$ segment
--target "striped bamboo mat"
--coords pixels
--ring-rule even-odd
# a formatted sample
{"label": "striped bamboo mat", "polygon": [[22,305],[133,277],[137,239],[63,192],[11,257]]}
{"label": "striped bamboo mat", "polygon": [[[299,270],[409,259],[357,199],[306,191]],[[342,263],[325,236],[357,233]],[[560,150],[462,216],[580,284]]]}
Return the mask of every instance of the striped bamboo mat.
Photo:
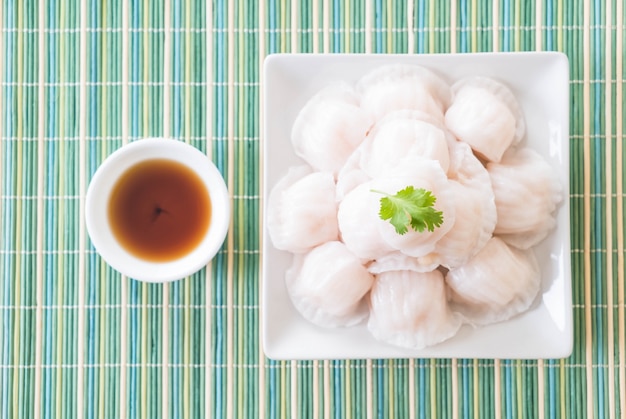
{"label": "striped bamboo mat", "polygon": [[[80,1],[76,0],[3,0],[0,7],[0,418],[130,417],[159,418],[196,417],[310,417],[363,418],[416,417],[609,418],[626,416],[626,343],[624,273],[624,4],[619,0],[482,1],[462,0],[449,4],[435,0],[396,1],[362,0],[187,0]],[[262,61],[267,54],[279,52],[364,52],[424,53],[551,50],[567,53],[571,67],[571,216],[575,339],[573,355],[565,360],[519,360],[421,359],[275,362],[263,357],[259,331],[261,180]],[[211,156],[225,176],[233,198],[233,224],[222,252],[206,269],[186,279],[164,286],[141,283],[120,276],[103,262],[89,242],[83,221],[85,189],[99,164],[124,143],[148,136],[167,136],[191,143]]]}

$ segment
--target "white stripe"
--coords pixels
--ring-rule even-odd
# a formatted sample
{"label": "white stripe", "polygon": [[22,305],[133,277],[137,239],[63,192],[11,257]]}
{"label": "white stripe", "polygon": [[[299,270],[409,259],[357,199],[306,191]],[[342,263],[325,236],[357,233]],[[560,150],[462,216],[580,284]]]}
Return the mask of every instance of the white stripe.
{"label": "white stripe", "polygon": [[[492,14],[493,26],[492,31],[493,47],[493,51],[497,53],[500,49],[499,40],[499,33],[500,29],[499,24],[499,19],[500,15],[499,8],[499,0],[494,0],[492,4]],[[538,7],[542,7],[539,4]]]}
{"label": "white stripe", "polygon": [[292,360],[290,364],[290,393],[291,397],[290,404],[290,418],[298,418],[298,383],[297,376],[298,378],[297,369],[297,360]]}
{"label": "white stripe", "polygon": [[456,38],[458,29],[456,25],[457,15],[457,2],[453,0],[450,4],[450,27],[456,29],[450,33],[450,52],[454,54],[457,50],[457,45]]}
{"label": "white stripe", "polygon": [[[472,5],[471,32],[471,50],[476,52],[478,48],[477,43],[478,39],[477,35],[477,31],[476,22],[478,21],[477,16],[477,10],[476,3],[472,2],[473,7]],[[519,2],[516,2],[516,5],[519,5]]]}
{"label": "white stripe", "polygon": [[330,0],[323,0],[323,53],[330,53],[330,30],[329,32],[330,27],[329,23],[330,19]]}
{"label": "white stripe", "polygon": [[323,360],[323,370],[324,374],[323,381],[323,410],[324,418],[330,418],[330,392],[331,394],[330,385],[330,360]]}
{"label": "white stripe", "polygon": [[298,53],[298,13],[299,11],[298,6],[299,2],[296,0],[292,0],[291,5],[291,38],[290,36],[291,42],[290,49],[292,53]]}
{"label": "white stripe", "polygon": [[494,361],[494,410],[496,418],[502,418],[501,403],[501,394],[502,393],[501,382],[500,369],[501,367],[499,358]]}

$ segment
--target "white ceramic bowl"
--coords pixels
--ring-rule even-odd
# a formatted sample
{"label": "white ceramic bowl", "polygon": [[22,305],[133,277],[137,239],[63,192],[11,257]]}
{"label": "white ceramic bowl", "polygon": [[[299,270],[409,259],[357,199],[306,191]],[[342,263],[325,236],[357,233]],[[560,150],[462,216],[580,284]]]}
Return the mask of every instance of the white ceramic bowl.
{"label": "white ceramic bowl", "polygon": [[[167,282],[185,277],[199,270],[209,262],[221,248],[228,230],[230,219],[230,201],[226,185],[219,171],[209,158],[197,149],[180,141],[158,138],[149,138],[130,143],[122,147],[109,156],[97,170],[90,183],[86,198],[86,224],[89,235],[95,248],[108,264],[123,274],[135,279],[148,282]],[[108,204],[112,190],[120,176],[129,168],[143,161],[161,158],[173,160],[186,166],[198,175],[210,194],[212,211],[209,229],[197,247],[189,253],[175,260],[164,262],[148,261],[137,257],[130,253],[116,240],[111,229],[108,218]]]}
{"label": "white ceramic bowl", "polygon": [[271,55],[265,60],[265,188],[265,203],[274,186],[290,167],[305,163],[293,153],[289,135],[295,118],[310,97],[329,84],[340,81],[354,83],[367,72],[386,64],[413,64],[425,66],[451,82],[467,76],[493,77],[511,88],[524,112],[527,128],[524,144],[541,154],[555,169],[564,188],[564,199],[556,214],[557,226],[535,250],[542,272],[542,285],[539,295],[529,310],[511,320],[474,329],[466,324],[452,339],[421,350],[404,349],[375,340],[368,331],[365,322],[350,328],[326,329],[312,324],[297,312],[290,300],[285,285],[285,272],[292,262],[292,255],[274,247],[266,230],[263,247],[263,340],[265,355],[274,359],[404,358],[409,357],[512,358],[561,358],[571,354],[573,343],[573,328],[570,262],[569,173],[569,70],[567,56],[552,52],[525,53],[502,53],[407,55],[380,54],[376,55],[332,54]]}

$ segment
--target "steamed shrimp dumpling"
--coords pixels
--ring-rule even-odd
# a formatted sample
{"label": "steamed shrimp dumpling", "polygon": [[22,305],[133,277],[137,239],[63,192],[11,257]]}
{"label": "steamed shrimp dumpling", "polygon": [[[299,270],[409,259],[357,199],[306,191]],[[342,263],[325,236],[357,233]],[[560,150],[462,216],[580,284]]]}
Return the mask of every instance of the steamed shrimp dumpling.
{"label": "steamed shrimp dumpling", "polygon": [[318,93],[309,100],[297,116],[293,126],[291,140],[295,153],[317,170],[331,173],[336,176],[339,171],[355,148],[362,142],[373,123],[367,113],[359,107],[359,100],[351,86],[344,83],[329,86]]}
{"label": "steamed shrimp dumpling", "polygon": [[495,208],[493,193],[489,196],[482,195],[476,191],[455,181],[450,181],[450,185],[455,201],[455,222],[451,229],[437,242],[434,254],[429,255],[447,268],[459,267],[480,251],[491,237],[496,223]]}
{"label": "steamed shrimp dumpling", "polygon": [[395,167],[405,160],[414,160],[420,158],[438,161],[444,171],[448,171],[449,163],[449,154],[447,133],[441,125],[430,116],[418,111],[398,111],[389,114],[376,124],[360,147],[361,157],[360,166],[370,177],[374,178]]}
{"label": "steamed shrimp dumpling", "polygon": [[370,316],[368,322],[368,329],[377,340],[408,348],[419,349],[439,343],[450,338],[456,334],[461,325],[461,318],[451,311],[448,304],[443,276],[438,270],[422,273],[411,271],[391,271],[382,273],[377,276],[370,293]]}
{"label": "steamed shrimp dumpling", "polygon": [[350,250],[359,258],[369,260],[381,257],[394,250],[383,238],[378,227],[383,222],[379,217],[379,202],[380,196],[371,191],[371,183],[369,181],[358,186],[349,192],[339,204],[337,217],[341,239]]}
{"label": "steamed shrimp dumpling", "polygon": [[368,315],[367,301],[364,297],[371,288],[374,278],[361,263],[359,259],[347,249],[343,243],[335,241],[330,241],[315,248],[305,255],[297,255],[292,266],[288,271],[286,277],[287,290],[296,309],[308,320],[315,324],[325,327],[332,327],[351,326],[360,322]]}
{"label": "steamed shrimp dumpling", "polygon": [[[416,189],[422,188],[433,193],[436,199],[433,207],[443,213],[443,223],[432,232],[427,230],[420,232],[410,229],[403,235],[398,234],[392,224],[387,221],[379,220],[378,227],[383,239],[393,248],[413,257],[425,256],[434,250],[438,240],[452,228],[455,218],[455,203],[446,175],[439,163],[433,160],[418,159],[414,161],[405,163],[388,172],[383,176],[373,179],[371,183],[371,189],[393,196],[399,191],[411,185]],[[383,195],[378,195],[379,200]]]}
{"label": "steamed shrimp dumpling", "polygon": [[516,144],[521,140],[525,132],[525,125],[522,112],[512,92],[504,85],[491,79],[483,77],[474,77],[461,80],[453,85],[455,95],[451,105],[445,115],[445,122],[447,126],[458,139],[470,145],[475,152],[489,161],[499,162],[503,154],[511,145]]}
{"label": "steamed shrimp dumpling", "polygon": [[330,240],[336,240],[338,236],[337,213],[337,205],[335,199],[335,181],[330,173],[312,172],[308,166],[293,167],[275,186],[268,197],[267,220],[268,231],[273,244],[278,249],[298,253],[305,252],[318,245]]}
{"label": "steamed shrimp dumpling", "polygon": [[449,271],[446,276],[446,281],[451,291],[451,301],[453,309],[459,312],[472,324],[481,325],[507,320],[529,308],[540,288],[540,270],[534,255],[531,251],[517,249],[508,245],[497,237],[493,237],[477,255],[463,266]]}
{"label": "steamed shrimp dumpling", "polygon": [[527,249],[537,244],[545,238],[556,224],[555,211],[558,204],[562,199],[562,188],[557,176],[551,166],[536,152],[528,148],[517,150],[512,150],[506,154],[500,163],[489,163],[487,167],[494,193],[498,219],[494,233],[508,243],[520,248]]}
{"label": "steamed shrimp dumpling", "polygon": [[431,258],[436,258],[443,265],[448,268],[459,267],[480,251],[492,236],[497,220],[497,215],[494,196],[489,175],[486,169],[473,154],[469,146],[463,143],[458,143],[452,148],[450,170],[448,174],[456,205],[455,223],[452,227],[437,243],[435,251]]}
{"label": "steamed shrimp dumpling", "polygon": [[422,111],[442,121],[443,115],[451,100],[451,93],[449,85],[440,77],[430,70],[424,67],[411,65],[388,65],[377,68],[364,76],[357,82],[357,91],[361,97],[361,107],[372,115],[375,120],[379,120],[392,111],[406,109]]}

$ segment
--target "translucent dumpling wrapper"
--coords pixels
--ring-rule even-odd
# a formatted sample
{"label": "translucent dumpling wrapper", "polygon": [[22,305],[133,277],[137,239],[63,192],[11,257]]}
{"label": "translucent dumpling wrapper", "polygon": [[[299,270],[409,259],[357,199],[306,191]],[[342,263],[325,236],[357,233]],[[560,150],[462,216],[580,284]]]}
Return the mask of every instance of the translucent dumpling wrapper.
{"label": "translucent dumpling wrapper", "polygon": [[450,291],[452,309],[458,312],[470,323],[477,325],[483,325],[507,320],[529,308],[539,291],[541,278],[538,264],[532,251],[518,249],[508,245],[497,237],[493,237],[475,257],[460,268],[452,269],[446,274],[446,281]]}
{"label": "translucent dumpling wrapper", "polygon": [[374,178],[381,175],[405,161],[422,158],[438,161],[444,171],[447,172],[449,165],[449,154],[448,143],[455,140],[447,132],[444,127],[431,116],[419,111],[409,111],[405,110],[392,112],[376,124],[360,147],[360,166],[370,177]]}
{"label": "translucent dumpling wrapper", "polygon": [[391,271],[382,273],[377,276],[370,293],[370,316],[368,322],[368,329],[377,340],[408,348],[419,349],[439,343],[450,338],[456,334],[462,324],[459,316],[451,311],[447,300],[444,280],[442,273],[436,270],[431,272],[422,273],[411,271]]}
{"label": "translucent dumpling wrapper", "polygon": [[360,162],[362,150],[360,145],[352,154],[338,173],[336,185],[336,198],[338,202],[344,199],[347,194],[358,186],[372,179],[360,166]]}
{"label": "translucent dumpling wrapper", "polygon": [[445,123],[452,133],[460,140],[470,145],[475,152],[488,161],[499,162],[507,149],[512,145],[519,143],[525,133],[525,124],[522,111],[515,97],[508,87],[492,79],[483,77],[473,77],[461,80],[453,85],[454,98],[445,115]]}
{"label": "translucent dumpling wrapper", "polygon": [[361,78],[357,83],[356,89],[361,98],[361,107],[372,115],[378,121],[391,112],[405,109],[422,111],[442,121],[443,115],[451,100],[451,90],[447,82],[430,70],[421,66],[407,65],[389,65],[375,69]]}
{"label": "translucent dumpling wrapper", "polygon": [[361,263],[359,259],[347,249],[343,243],[335,241],[330,241],[315,248],[305,255],[296,255],[293,264],[286,274],[286,283],[288,292],[295,307],[305,318],[315,324],[325,327],[345,327],[355,325],[368,316],[368,306],[365,296],[371,288],[374,278]]}
{"label": "translucent dumpling wrapper", "polygon": [[368,272],[375,274],[392,271],[402,271],[407,270],[417,272],[429,272],[437,269],[439,265],[439,261],[427,261],[428,258],[418,258],[409,256],[399,251],[394,251],[372,261],[368,266]]}
{"label": "translucent dumpling wrapper", "polygon": [[[422,263],[427,263],[435,260],[447,268],[459,267],[480,251],[491,237],[496,221],[495,206],[493,202],[493,193],[490,201],[476,191],[455,181],[450,181],[450,188],[453,194],[455,202],[455,221],[452,227],[436,244],[435,251],[428,257],[423,258]],[[490,211],[485,202],[491,202],[493,211]]]}
{"label": "translucent dumpling wrapper", "polygon": [[317,170],[332,173],[335,177],[339,171],[356,147],[362,142],[373,123],[370,116],[359,105],[359,100],[351,86],[345,83],[341,83],[329,86],[318,93],[309,100],[297,116],[292,129],[291,140],[295,153]]}
{"label": "translucent dumpling wrapper", "polygon": [[455,222],[451,229],[437,242],[435,252],[427,257],[428,260],[436,260],[449,269],[461,266],[478,253],[492,236],[496,224],[497,218],[495,199],[488,172],[478,159],[473,155],[469,146],[463,143],[458,143],[452,149],[449,175],[451,187],[455,202]]}
{"label": "translucent dumpling wrapper", "polygon": [[[399,191],[404,189],[408,186],[412,186],[416,189],[424,189],[431,192],[435,196],[436,200],[433,207],[443,213],[443,223],[432,231],[425,230],[421,233],[410,228],[403,236],[399,234],[390,222],[381,220],[378,224],[383,239],[393,248],[413,257],[425,256],[434,250],[438,240],[452,228],[455,218],[455,205],[454,198],[445,173],[437,161],[431,160],[417,159],[414,161],[403,164],[388,172],[383,176],[371,180],[371,189],[393,196]],[[378,194],[379,201],[384,195]]]}
{"label": "translucent dumpling wrapper", "polygon": [[498,219],[494,233],[511,245],[524,249],[530,248],[545,239],[556,224],[555,213],[558,204],[563,198],[562,188],[558,176],[550,165],[536,152],[528,148],[508,151],[500,163],[491,163],[487,165],[487,170],[490,176],[492,188],[494,192]]}
{"label": "translucent dumpling wrapper", "polygon": [[305,252],[318,245],[338,238],[337,205],[335,198],[335,182],[332,174],[320,172],[312,172],[308,166],[298,166],[291,168],[287,174],[275,185],[268,198],[267,214],[267,227],[272,242],[277,249],[298,253]]}
{"label": "translucent dumpling wrapper", "polygon": [[370,260],[380,257],[395,250],[383,238],[378,225],[385,222],[379,218],[379,203],[380,195],[371,192],[371,183],[369,181],[358,186],[349,192],[340,203],[337,216],[341,239],[350,250],[361,259]]}

